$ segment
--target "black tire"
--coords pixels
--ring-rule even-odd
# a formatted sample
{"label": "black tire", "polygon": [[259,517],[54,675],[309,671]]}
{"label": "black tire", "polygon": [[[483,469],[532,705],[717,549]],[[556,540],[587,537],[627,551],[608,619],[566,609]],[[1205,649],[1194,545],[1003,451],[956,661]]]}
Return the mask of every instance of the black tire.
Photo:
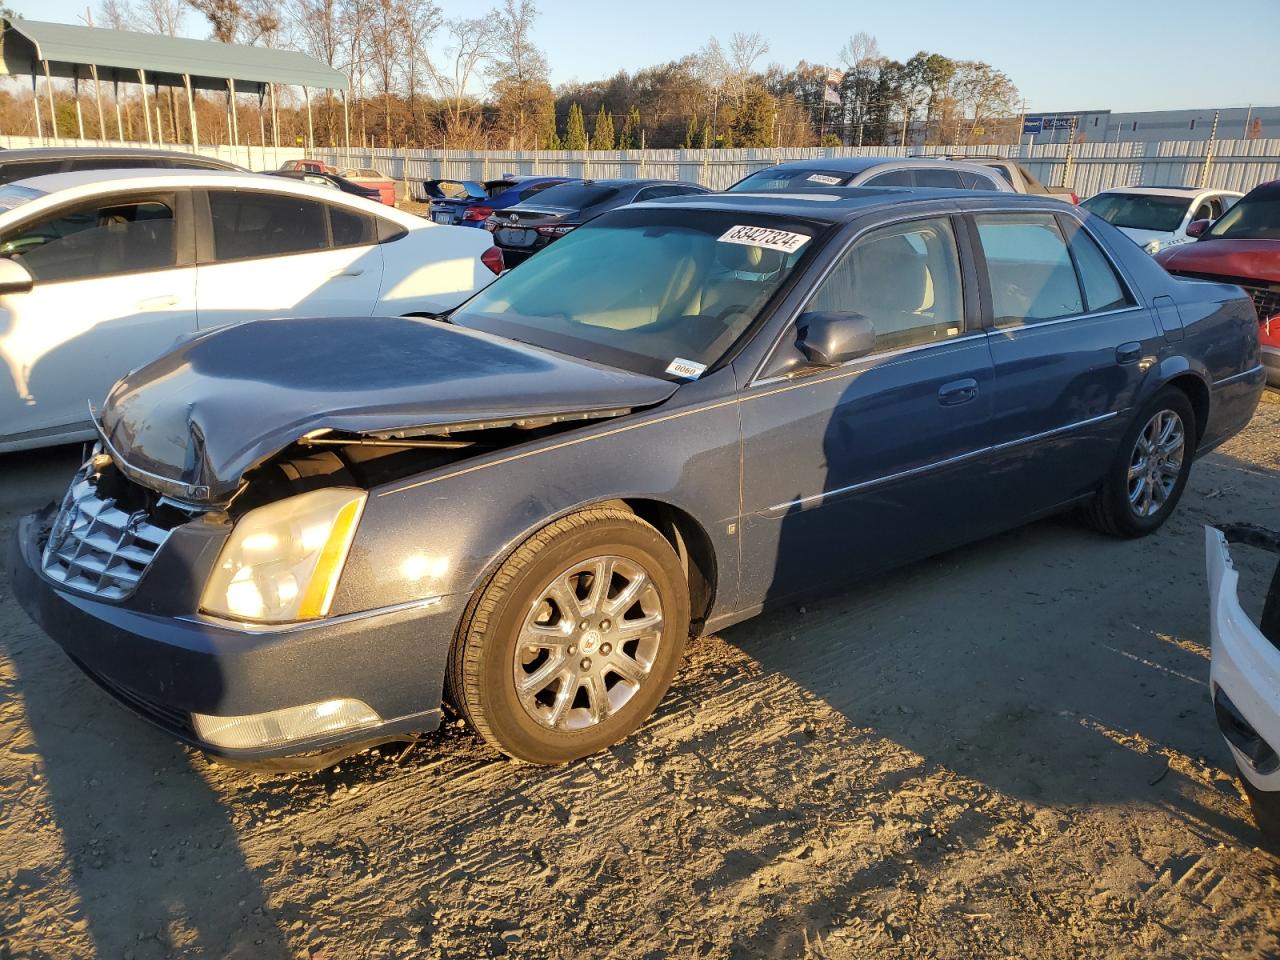
{"label": "black tire", "polygon": [[[517,548],[472,599],[454,644],[445,692],[452,703],[487,743],[512,758],[535,764],[560,764],[594,753],[629,736],[644,722],[665,695],[682,657],[689,630],[689,591],[679,558],[667,540],[652,526],[626,510],[604,507],[582,511],[553,522]],[[520,642],[521,633],[549,587],[574,566],[602,557],[618,558],[643,570],[660,606],[660,626],[650,666],[626,701],[610,714],[581,729],[552,728],[531,713],[516,690],[517,657],[531,649]],[[562,689],[575,689],[566,710],[580,715],[583,711],[572,697],[585,696],[591,705],[591,689],[579,691],[571,682]],[[583,652],[589,642],[598,656],[611,650],[582,634]]]}
{"label": "black tire", "polygon": [[1237,770],[1238,778],[1249,800],[1254,819],[1263,837],[1265,847],[1280,854],[1280,792],[1258,790]]}
{"label": "black tire", "polygon": [[[1109,535],[1126,538],[1136,538],[1155,532],[1173,512],[1186,486],[1198,438],[1194,409],[1186,395],[1176,387],[1166,387],[1160,391],[1139,410],[1122,440],[1115,459],[1094,499],[1085,509],[1085,517],[1092,526]],[[1139,440],[1153,419],[1163,413],[1174,413],[1181,422],[1184,436],[1180,466],[1172,488],[1157,509],[1149,515],[1141,515],[1130,501],[1130,485],[1129,474]]]}

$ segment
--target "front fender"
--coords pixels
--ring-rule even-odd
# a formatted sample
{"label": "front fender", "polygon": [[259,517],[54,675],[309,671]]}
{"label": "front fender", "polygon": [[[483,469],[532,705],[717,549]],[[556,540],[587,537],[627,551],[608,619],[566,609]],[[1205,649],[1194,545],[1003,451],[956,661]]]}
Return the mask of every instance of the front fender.
{"label": "front fender", "polygon": [[709,535],[719,573],[718,606],[736,601],[738,579],[736,529],[739,506],[739,422],[736,399],[729,398],[670,411],[665,407],[642,416],[567,432],[550,441],[475,463],[460,462],[451,468],[371,490],[333,605],[334,613],[357,611],[435,596],[471,594],[505,556],[542,526],[581,508],[608,500],[645,498],[674,506],[693,517]]}

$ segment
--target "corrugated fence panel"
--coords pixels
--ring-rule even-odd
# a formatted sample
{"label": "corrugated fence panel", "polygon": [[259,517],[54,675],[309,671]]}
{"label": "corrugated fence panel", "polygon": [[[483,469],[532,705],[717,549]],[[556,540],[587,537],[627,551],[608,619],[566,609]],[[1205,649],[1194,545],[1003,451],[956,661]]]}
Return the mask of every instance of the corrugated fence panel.
{"label": "corrugated fence panel", "polygon": [[[1132,142],[1106,143],[919,147],[761,148],[727,150],[568,151],[495,151],[360,149],[345,150],[317,149],[313,155],[337,167],[373,167],[403,182],[405,192],[417,199],[425,199],[420,183],[427,179],[496,179],[508,173],[592,178],[651,177],[695,182],[721,190],[755,171],[785,160],[851,156],[890,156],[954,154],[1010,156],[1020,160],[1047,186],[1070,186],[1083,198],[1108,187],[1143,185],[1200,185],[1203,176],[1208,187],[1246,191],[1260,182],[1280,178],[1280,139]],[[211,145],[201,147],[199,153],[233,161],[255,170],[276,169],[286,160],[308,155],[299,148]],[[0,136],[0,146],[11,148],[46,146],[87,146],[86,142],[62,137],[56,141]],[[105,146],[143,146],[147,144],[107,141]],[[174,150],[190,149],[181,145],[169,145]]]}

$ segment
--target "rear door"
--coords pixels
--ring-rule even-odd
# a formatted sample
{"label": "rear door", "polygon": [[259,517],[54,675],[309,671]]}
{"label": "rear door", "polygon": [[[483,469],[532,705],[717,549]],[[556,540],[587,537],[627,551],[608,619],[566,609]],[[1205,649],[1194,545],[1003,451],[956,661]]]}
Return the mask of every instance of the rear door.
{"label": "rear door", "polygon": [[992,417],[995,452],[992,479],[1002,492],[996,505],[1007,525],[1093,492],[1111,463],[1145,369],[1160,351],[1161,335],[1149,310],[1139,302],[1119,271],[1092,236],[1074,218],[1045,211],[975,213],[967,219],[976,243],[977,261],[995,371],[995,393]]}
{"label": "rear door", "polygon": [[165,352],[181,336],[196,329],[195,277],[188,193],[131,191],[78,203],[18,225],[0,237],[0,254],[22,264],[34,277],[32,290],[0,297],[0,441],[38,438],[88,426],[88,403],[99,407],[115,380]]}
{"label": "rear door", "polygon": [[242,320],[287,316],[369,316],[373,312],[382,282],[383,263],[373,215],[308,197],[259,191],[209,190],[203,205],[205,218],[198,245],[197,294],[199,325],[202,329]]}

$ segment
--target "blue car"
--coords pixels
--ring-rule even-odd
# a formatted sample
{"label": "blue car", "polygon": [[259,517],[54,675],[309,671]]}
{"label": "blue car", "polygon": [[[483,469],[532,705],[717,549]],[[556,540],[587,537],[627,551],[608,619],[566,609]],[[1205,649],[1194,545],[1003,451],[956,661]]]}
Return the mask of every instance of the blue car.
{"label": "blue car", "polygon": [[567,182],[570,178],[559,177],[523,176],[510,174],[502,178],[481,182],[469,180],[428,180],[423,182],[423,191],[430,204],[429,217],[438,224],[482,227],[494,211],[505,209],[533,197],[546,188]]}
{"label": "blue car", "polygon": [[819,195],[712,194],[651,201],[611,211],[579,227],[445,316],[266,320],[212,328],[118,382],[100,408],[99,441],[60,504],[18,522],[12,594],[80,668],[138,713],[206,752],[243,760],[303,755],[322,765],[365,745],[435,728],[447,700],[493,748],[530,763],[562,763],[604,748],[633,732],[664,698],[690,638],[1050,514],[1073,510],[1117,538],[1153,533],[1174,512],[1194,462],[1249,422],[1265,384],[1254,306],[1237,286],[1172,278],[1114,227],[1074,206],[1042,196],[934,190],[838,189]]}

